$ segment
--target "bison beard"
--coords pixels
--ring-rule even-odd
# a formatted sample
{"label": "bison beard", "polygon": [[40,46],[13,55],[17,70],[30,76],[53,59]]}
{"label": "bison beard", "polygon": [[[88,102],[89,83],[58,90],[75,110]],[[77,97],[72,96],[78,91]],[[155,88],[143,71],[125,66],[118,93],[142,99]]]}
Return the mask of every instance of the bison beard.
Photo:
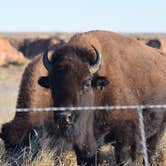
{"label": "bison beard", "polygon": [[[94,136],[93,126],[87,124],[93,124],[93,112],[91,111],[79,110],[81,111],[73,112],[72,113],[74,117],[72,120],[72,123],[66,123],[66,122],[64,118],[63,120],[61,116],[59,120],[57,117],[59,116],[55,115],[55,122],[58,127],[59,124],[60,130],[62,135],[61,136],[65,138],[68,142],[72,142],[73,148],[75,150],[77,157],[77,161],[79,165],[85,163],[89,165],[93,164],[94,162],[94,156],[97,150],[96,141],[95,137]],[[56,112],[53,114],[57,114]]]}

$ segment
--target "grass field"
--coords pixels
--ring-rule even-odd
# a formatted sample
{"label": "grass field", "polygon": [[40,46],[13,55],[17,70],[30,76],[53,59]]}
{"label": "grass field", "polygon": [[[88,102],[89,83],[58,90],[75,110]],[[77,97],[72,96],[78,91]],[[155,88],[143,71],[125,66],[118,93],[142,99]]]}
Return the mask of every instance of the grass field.
{"label": "grass field", "polygon": [[[24,150],[23,149],[22,153],[17,154],[13,154],[13,157],[7,158],[4,159],[4,155],[6,157],[3,147],[0,147],[0,165],[6,166],[11,165],[28,166],[55,166],[53,165],[60,166],[77,166],[76,157],[75,152],[71,151],[64,152],[59,155],[57,155],[57,153],[56,149],[49,149],[49,139],[46,138],[38,141],[43,145],[39,149],[38,145],[36,146],[37,143],[32,142],[32,144],[29,148],[28,151]],[[158,150],[154,158],[152,166],[166,166],[166,132],[162,142],[158,148]],[[108,157],[109,155],[109,160],[104,160],[101,164],[97,164],[97,165],[102,166],[115,166],[115,158],[113,150],[111,150],[107,156]],[[103,147],[102,152],[103,154],[107,154],[108,148],[110,151],[110,146],[106,145]],[[34,157],[33,158],[33,154],[38,150],[38,154]],[[134,166],[143,166],[138,163],[138,164]],[[112,146],[111,149],[113,149]]]}

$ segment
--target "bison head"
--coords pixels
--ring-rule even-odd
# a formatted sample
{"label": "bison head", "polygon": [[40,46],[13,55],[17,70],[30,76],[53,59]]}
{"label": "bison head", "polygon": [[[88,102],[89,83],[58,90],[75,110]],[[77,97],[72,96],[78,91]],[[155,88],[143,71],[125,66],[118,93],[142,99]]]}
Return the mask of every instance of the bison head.
{"label": "bison head", "polygon": [[[43,63],[45,67],[48,71],[48,77],[40,77],[39,82],[40,85],[46,88],[50,88],[51,90],[53,101],[53,107],[87,106],[91,106],[95,105],[95,94],[94,89],[101,89],[109,83],[106,77],[99,76],[97,73],[101,64],[101,59],[102,57],[96,48],[93,45],[92,48],[95,54],[95,59],[92,54],[92,50],[90,51],[76,47],[70,46],[63,46],[60,50],[56,50],[52,55],[51,61],[49,60],[47,55],[48,51],[43,53]],[[96,143],[93,133],[93,112],[89,110],[73,111],[67,110],[69,111],[54,111],[54,118],[55,122],[59,127],[63,137],[72,143],[77,152],[89,156],[94,155],[95,151]]]}

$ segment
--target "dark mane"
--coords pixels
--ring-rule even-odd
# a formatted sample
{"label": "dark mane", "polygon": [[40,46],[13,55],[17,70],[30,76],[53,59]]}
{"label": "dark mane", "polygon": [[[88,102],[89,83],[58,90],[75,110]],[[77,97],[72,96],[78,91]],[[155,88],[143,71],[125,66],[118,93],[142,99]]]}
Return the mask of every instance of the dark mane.
{"label": "dark mane", "polygon": [[53,64],[55,60],[56,62],[62,55],[71,56],[75,54],[76,56],[80,56],[79,57],[82,61],[86,63],[87,62],[91,65],[93,62],[94,56],[94,52],[93,54],[92,50],[82,47],[74,45],[65,44],[63,45],[58,49],[56,49],[52,56],[52,60]]}

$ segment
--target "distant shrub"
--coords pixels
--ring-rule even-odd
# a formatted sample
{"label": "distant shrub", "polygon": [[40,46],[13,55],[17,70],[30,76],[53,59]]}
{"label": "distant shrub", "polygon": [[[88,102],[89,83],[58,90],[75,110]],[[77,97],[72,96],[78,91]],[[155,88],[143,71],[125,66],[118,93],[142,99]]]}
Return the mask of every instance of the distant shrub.
{"label": "distant shrub", "polygon": [[20,67],[18,66],[23,66],[25,64],[22,62],[16,61],[12,61],[7,63],[3,65],[2,66],[2,67],[6,67],[6,68],[10,66],[10,65]]}

